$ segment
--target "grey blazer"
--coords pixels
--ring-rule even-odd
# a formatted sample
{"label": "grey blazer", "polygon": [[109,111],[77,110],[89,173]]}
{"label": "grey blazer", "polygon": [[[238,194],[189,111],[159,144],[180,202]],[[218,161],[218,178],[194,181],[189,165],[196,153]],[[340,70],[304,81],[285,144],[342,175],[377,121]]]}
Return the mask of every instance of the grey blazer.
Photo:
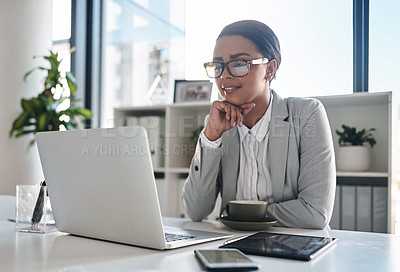
{"label": "grey blazer", "polygon": [[[268,152],[268,158],[273,158],[270,163],[271,178],[274,203],[269,203],[267,216],[275,217],[278,221],[278,226],[282,226],[302,228],[324,228],[328,226],[333,209],[336,180],[335,159],[331,131],[325,110],[321,102],[315,99],[303,98],[291,98],[283,99],[275,93],[272,106]],[[183,200],[186,211],[190,218],[195,221],[200,221],[213,211],[218,193],[222,196],[221,213],[229,201],[235,199],[238,178],[240,149],[238,129],[235,127],[223,134],[221,147],[216,149],[204,148],[199,142],[191,163],[189,175],[184,185]]]}

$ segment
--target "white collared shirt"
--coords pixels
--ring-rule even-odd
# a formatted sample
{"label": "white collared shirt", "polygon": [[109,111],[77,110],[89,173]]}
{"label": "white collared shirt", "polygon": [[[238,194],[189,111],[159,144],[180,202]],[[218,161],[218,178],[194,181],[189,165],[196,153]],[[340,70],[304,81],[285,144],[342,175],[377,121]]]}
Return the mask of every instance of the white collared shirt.
{"label": "white collared shirt", "polygon": [[[271,203],[273,202],[272,191],[271,177],[267,150],[268,146],[272,103],[273,99],[273,96],[271,92],[271,99],[267,110],[259,121],[250,129],[245,126],[237,127],[238,129],[240,142],[240,156],[239,173],[236,194],[236,199],[262,200]],[[209,141],[202,130],[200,135],[201,139],[201,146],[212,148],[217,148],[221,146],[221,137],[215,141]]]}

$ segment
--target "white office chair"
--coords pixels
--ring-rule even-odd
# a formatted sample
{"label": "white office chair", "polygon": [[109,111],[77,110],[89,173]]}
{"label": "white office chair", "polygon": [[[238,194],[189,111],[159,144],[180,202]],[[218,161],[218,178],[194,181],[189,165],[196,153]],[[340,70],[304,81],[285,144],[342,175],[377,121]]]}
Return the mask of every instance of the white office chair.
{"label": "white office chair", "polygon": [[11,195],[0,195],[0,221],[10,219],[14,219],[15,217],[16,197]]}

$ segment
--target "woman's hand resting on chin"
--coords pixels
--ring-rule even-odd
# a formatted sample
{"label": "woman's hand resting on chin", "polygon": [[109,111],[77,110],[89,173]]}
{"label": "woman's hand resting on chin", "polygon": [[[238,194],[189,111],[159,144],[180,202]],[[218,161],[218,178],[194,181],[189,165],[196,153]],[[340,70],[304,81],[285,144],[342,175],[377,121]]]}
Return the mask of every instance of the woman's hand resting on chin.
{"label": "woman's hand resting on chin", "polygon": [[214,101],[212,104],[209,115],[208,121],[205,128],[205,135],[210,141],[214,141],[218,139],[222,136],[224,132],[229,130],[237,125],[242,126],[243,124],[243,118],[255,107],[255,103],[245,103],[241,105],[234,105],[224,101]]}

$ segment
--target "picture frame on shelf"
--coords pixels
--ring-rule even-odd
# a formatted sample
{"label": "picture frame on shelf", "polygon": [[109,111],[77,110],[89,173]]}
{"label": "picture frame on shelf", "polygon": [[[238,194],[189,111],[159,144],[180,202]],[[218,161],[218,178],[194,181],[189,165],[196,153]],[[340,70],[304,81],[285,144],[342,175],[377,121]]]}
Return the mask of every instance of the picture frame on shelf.
{"label": "picture frame on shelf", "polygon": [[174,97],[174,103],[194,101],[210,101],[212,89],[212,82],[205,80],[175,80]]}

